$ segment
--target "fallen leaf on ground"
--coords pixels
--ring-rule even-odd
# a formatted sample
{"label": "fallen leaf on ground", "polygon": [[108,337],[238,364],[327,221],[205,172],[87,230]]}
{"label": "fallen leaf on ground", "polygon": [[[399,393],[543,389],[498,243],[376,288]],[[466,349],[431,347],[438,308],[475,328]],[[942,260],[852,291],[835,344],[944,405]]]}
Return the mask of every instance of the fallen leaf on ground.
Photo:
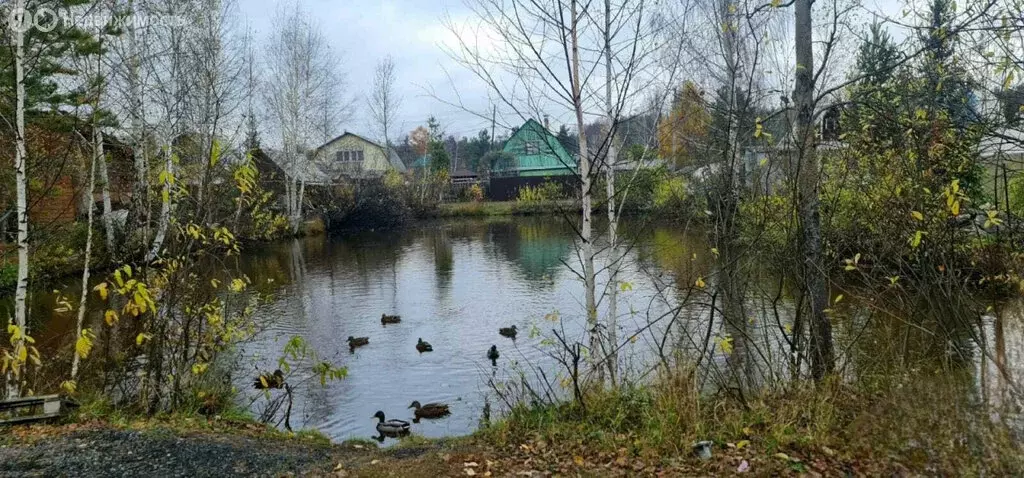
{"label": "fallen leaf on ground", "polygon": [[747,460],[743,460],[738,467],[737,470],[738,473],[743,473],[749,470],[749,464]]}
{"label": "fallen leaf on ground", "polygon": [[476,462],[464,462],[464,467],[476,467],[480,465]]}
{"label": "fallen leaf on ground", "polygon": [[373,459],[370,463],[371,465],[375,465],[379,463],[381,461],[377,459]]}
{"label": "fallen leaf on ground", "polygon": [[583,466],[584,462],[584,460],[582,456],[576,455],[573,459],[574,463],[578,466]]}

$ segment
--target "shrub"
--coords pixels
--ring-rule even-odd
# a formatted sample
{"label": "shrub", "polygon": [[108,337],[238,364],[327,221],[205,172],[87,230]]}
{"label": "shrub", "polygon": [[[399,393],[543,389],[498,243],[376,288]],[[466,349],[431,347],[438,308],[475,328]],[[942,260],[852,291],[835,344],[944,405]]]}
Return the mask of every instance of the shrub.
{"label": "shrub", "polygon": [[1017,216],[1024,216],[1024,172],[1017,172],[1010,180],[1008,185],[1009,205],[1010,211]]}
{"label": "shrub", "polygon": [[474,184],[468,188],[466,193],[469,199],[474,202],[479,202],[483,200],[483,191],[479,184]]}
{"label": "shrub", "polygon": [[519,189],[518,193],[517,202],[527,204],[532,204],[543,203],[564,198],[564,194],[560,185],[550,181],[545,181],[537,186],[525,186]]}

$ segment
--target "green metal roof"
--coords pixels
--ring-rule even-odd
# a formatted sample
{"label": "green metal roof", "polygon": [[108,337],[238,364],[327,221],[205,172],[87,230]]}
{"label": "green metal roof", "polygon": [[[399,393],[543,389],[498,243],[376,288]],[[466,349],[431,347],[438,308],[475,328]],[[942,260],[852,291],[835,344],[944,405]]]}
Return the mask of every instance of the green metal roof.
{"label": "green metal roof", "polygon": [[529,118],[506,142],[502,151],[512,154],[516,159],[513,171],[505,170],[494,170],[498,173],[504,172],[508,173],[515,172],[520,176],[550,176],[575,174],[577,165],[575,159],[567,152],[554,135],[535,120]]}

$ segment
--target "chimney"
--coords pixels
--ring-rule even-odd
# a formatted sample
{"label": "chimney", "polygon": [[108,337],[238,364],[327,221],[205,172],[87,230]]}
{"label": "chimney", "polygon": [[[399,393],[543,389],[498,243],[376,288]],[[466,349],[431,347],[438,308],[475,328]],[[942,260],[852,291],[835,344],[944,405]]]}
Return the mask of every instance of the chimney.
{"label": "chimney", "polygon": [[544,116],[544,126],[546,130],[550,131],[549,117],[546,113]]}

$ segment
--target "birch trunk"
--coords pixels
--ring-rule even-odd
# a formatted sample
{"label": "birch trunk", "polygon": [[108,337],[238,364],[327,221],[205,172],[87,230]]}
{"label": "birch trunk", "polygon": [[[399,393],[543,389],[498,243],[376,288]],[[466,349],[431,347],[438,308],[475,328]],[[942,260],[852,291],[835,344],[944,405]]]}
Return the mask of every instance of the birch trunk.
{"label": "birch trunk", "polygon": [[592,192],[591,163],[589,155],[581,93],[580,60],[578,32],[579,14],[577,0],[572,0],[570,33],[571,51],[571,82],[573,106],[578,130],[581,185],[582,220],[580,233],[583,252],[583,273],[585,285],[585,303],[588,328],[590,332],[590,355],[591,365],[597,374],[599,382],[603,382],[603,374],[601,370],[599,352],[601,350],[599,325],[597,319],[595,288],[594,252],[592,241]]}
{"label": "birch trunk", "polygon": [[[12,28],[13,45],[15,50],[16,114],[16,122],[15,126],[16,138],[14,165],[16,173],[16,201],[18,232],[17,236],[18,258],[18,267],[15,300],[15,325],[23,331],[22,337],[27,333],[27,299],[29,260],[27,188],[27,154],[25,142],[25,101],[26,97],[24,81],[24,28]],[[18,383],[12,383],[9,375],[8,386],[8,398],[17,398],[20,394]],[[13,10],[24,12],[25,0],[15,0]],[[23,337],[11,345],[17,348],[25,346]]]}
{"label": "birch trunk", "polygon": [[[112,207],[110,194],[108,170],[103,145],[103,133],[94,122],[93,127],[94,159],[93,168],[99,169],[103,207],[103,220],[107,250],[108,255],[116,255],[115,227],[113,222]],[[92,214],[92,205],[93,189],[91,185],[90,190],[90,206],[89,213]]]}
{"label": "birch trunk", "polygon": [[[140,50],[138,46],[137,26],[133,21],[128,33],[128,40],[129,58],[127,64],[128,101],[131,118],[130,124],[133,160],[136,176],[136,180],[133,188],[132,201],[133,224],[143,224],[143,244],[149,244],[149,228],[151,221],[150,212],[147,201],[150,194],[148,176],[148,162],[145,152],[145,135],[143,117],[145,103],[140,74]],[[134,1],[129,0],[129,15],[136,15]]]}
{"label": "birch trunk", "polygon": [[154,261],[158,256],[163,246],[170,221],[171,199],[171,182],[173,179],[173,157],[172,146],[169,141],[164,149],[165,163],[162,185],[161,198],[161,213],[159,219],[158,227],[153,242],[152,247],[146,256],[146,262]]}
{"label": "birch trunk", "polygon": [[[89,291],[89,284],[93,229],[95,207],[90,200],[87,215],[87,232],[82,279],[82,289],[79,304],[76,324],[75,341],[81,336],[86,310],[87,299]],[[97,161],[103,158],[102,146],[96,148],[94,143],[93,159],[90,165],[89,185],[88,193],[91,198],[94,193]],[[80,363],[79,353],[73,353],[70,377],[72,381],[76,380]]]}
{"label": "birch trunk", "polygon": [[794,94],[794,102],[797,109],[796,134],[799,157],[798,182],[798,199],[802,241],[804,286],[810,307],[809,323],[810,331],[809,347],[812,377],[818,381],[834,371],[834,356],[831,325],[825,311],[828,305],[828,296],[822,257],[822,246],[819,201],[819,176],[820,166],[814,142],[813,114],[814,100],[813,58],[811,0],[796,0],[795,11],[796,80]]}
{"label": "birch trunk", "polygon": [[617,118],[612,83],[611,21],[612,13],[610,0],[605,0],[605,22],[604,35],[606,114],[609,126],[607,154],[605,158],[609,248],[609,303],[607,327],[607,337],[608,351],[606,357],[610,383],[614,386],[617,378],[617,356],[615,352],[617,345],[617,300],[619,267],[621,260],[619,256],[617,236],[618,220],[616,205],[616,196],[614,164],[617,158],[617,150],[614,138]]}

